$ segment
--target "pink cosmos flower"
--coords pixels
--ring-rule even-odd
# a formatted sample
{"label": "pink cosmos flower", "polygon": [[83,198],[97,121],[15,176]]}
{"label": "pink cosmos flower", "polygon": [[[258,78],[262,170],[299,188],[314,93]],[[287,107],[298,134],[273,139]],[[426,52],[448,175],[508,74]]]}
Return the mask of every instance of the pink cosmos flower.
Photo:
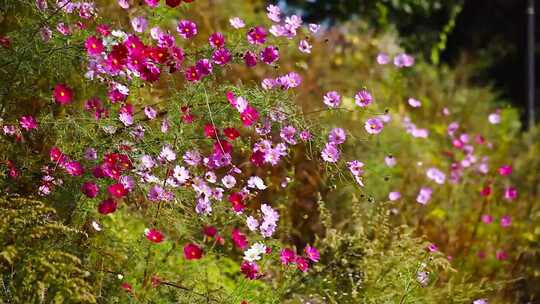
{"label": "pink cosmos flower", "polygon": [[379,134],[382,130],[384,126],[382,122],[379,118],[371,118],[367,120],[365,124],[365,130],[370,134]]}
{"label": "pink cosmos flower", "polygon": [[388,195],[390,201],[395,201],[401,198],[401,193],[399,192],[393,191],[395,192],[391,192],[390,191],[389,196]]}
{"label": "pink cosmos flower", "polygon": [[267,34],[265,29],[262,27],[253,27],[248,31],[247,35],[247,39],[250,44],[255,44],[253,45],[259,44],[263,44],[265,43]]}
{"label": "pink cosmos flower", "polygon": [[509,257],[506,251],[503,250],[499,250],[496,252],[496,256],[497,260],[503,261],[501,260],[507,260]]}
{"label": "pink cosmos flower", "polygon": [[255,280],[256,279],[260,276],[259,271],[258,265],[254,262],[252,262],[244,261],[241,265],[241,270],[245,277],[251,280]]}
{"label": "pink cosmos flower", "polygon": [[237,17],[232,17],[234,18],[230,18],[229,21],[232,27],[236,29],[243,28],[245,25],[245,23],[241,18]]}
{"label": "pink cosmos flower", "polygon": [[419,192],[418,196],[417,196],[416,200],[419,204],[426,205],[431,199],[432,193],[432,189],[427,187],[422,187]]}
{"label": "pink cosmos flower", "polygon": [[247,248],[248,244],[247,236],[238,229],[236,228],[235,227],[232,231],[231,237],[235,246],[236,247],[240,249],[244,250]]}
{"label": "pink cosmos flower", "polygon": [[217,64],[222,66],[230,62],[232,58],[232,55],[228,49],[223,47],[218,49],[213,53],[212,58],[213,62]]}
{"label": "pink cosmos flower", "polygon": [[263,50],[260,55],[262,61],[269,65],[273,63],[277,60],[279,59],[279,52],[277,48],[273,46],[269,46],[264,49]]}
{"label": "pink cosmos flower", "polygon": [[318,24],[310,23],[308,27],[309,27],[310,32],[314,33],[313,34],[317,33],[320,28],[320,25]]}
{"label": "pink cosmos flower", "polygon": [[202,76],[199,72],[195,66],[190,66],[192,67],[187,68],[184,74],[186,79],[187,80],[191,82],[195,82],[199,81],[202,77]]}
{"label": "pink cosmos flower", "polygon": [[488,304],[488,303],[487,299],[485,299],[482,298],[480,299],[475,300],[474,299],[473,304]]}
{"label": "pink cosmos flower", "polygon": [[96,56],[101,54],[102,51],[103,53],[104,47],[103,43],[101,39],[96,37],[97,36],[91,36],[87,38],[85,42],[85,46],[87,50],[88,55],[92,56]]}
{"label": "pink cosmos flower", "polygon": [[505,189],[504,198],[509,201],[512,201],[516,199],[518,195],[518,193],[517,189],[511,186]]}
{"label": "pink cosmos flower", "polygon": [[195,66],[200,75],[205,76],[207,76],[211,74],[213,70],[212,63],[207,59],[201,59],[197,61]]}
{"label": "pink cosmos flower", "polygon": [[38,128],[38,124],[36,119],[33,116],[29,115],[27,116],[23,116],[19,119],[19,123],[21,127],[27,131],[30,131]]}
{"label": "pink cosmos flower", "polygon": [[291,145],[293,145],[297,144],[297,142],[295,138],[296,130],[293,126],[287,126],[283,128],[282,128],[280,132],[280,137],[287,143]]}
{"label": "pink cosmos flower", "polygon": [[270,5],[267,6],[267,17],[272,21],[278,23],[281,21],[281,10],[278,6],[270,4]]}
{"label": "pink cosmos flower", "polygon": [[367,106],[371,103],[373,99],[371,94],[366,90],[360,90],[355,96],[355,102],[358,106],[362,107],[366,107]]}
{"label": "pink cosmos flower", "polygon": [[323,160],[327,162],[334,163],[338,161],[340,157],[340,153],[339,149],[335,145],[331,143],[327,143],[324,148],[321,152],[321,156]]}
{"label": "pink cosmos flower", "polygon": [[481,216],[481,219],[483,223],[488,224],[492,223],[493,219],[493,217],[492,216],[488,214],[485,214]]}
{"label": "pink cosmos flower", "polygon": [[391,155],[389,155],[385,157],[385,164],[389,167],[393,167],[395,166],[397,162],[396,158]]}
{"label": "pink cosmos flower", "polygon": [[381,65],[385,65],[389,63],[390,62],[390,58],[388,54],[384,53],[379,53],[376,58],[377,63]]}
{"label": "pink cosmos flower", "polygon": [[341,128],[333,128],[329,133],[328,138],[328,142],[334,145],[339,145],[344,143],[346,139],[346,132]]}
{"label": "pink cosmos flower", "polygon": [[498,171],[501,176],[507,176],[511,174],[513,170],[513,169],[511,165],[504,165],[500,167]]}
{"label": "pink cosmos flower", "polygon": [[164,240],[164,236],[163,235],[159,230],[154,229],[150,229],[146,228],[144,232],[145,235],[148,240],[155,243],[160,243]]}
{"label": "pink cosmos flower", "polygon": [[248,50],[244,55],[243,58],[246,65],[246,66],[251,67],[255,66],[257,63],[257,56],[252,52]]}
{"label": "pink cosmos flower", "polygon": [[289,265],[290,263],[294,263],[296,259],[296,255],[294,251],[290,249],[286,248],[284,249],[282,249],[280,253],[280,260],[283,266],[284,265]]}
{"label": "pink cosmos flower", "polygon": [[309,141],[311,138],[312,137],[310,132],[308,130],[304,130],[300,132],[299,136],[302,141]]}
{"label": "pink cosmos flower", "polygon": [[488,119],[488,121],[492,124],[498,124],[502,121],[501,120],[500,110],[498,110],[493,113],[489,114]]}
{"label": "pink cosmos flower", "polygon": [[112,199],[108,199],[101,202],[98,207],[98,211],[99,213],[104,215],[112,213],[116,211],[117,207],[117,203]]}
{"label": "pink cosmos flower", "polygon": [[120,198],[124,197],[127,193],[127,188],[126,190],[122,183],[116,183],[118,184],[114,184],[108,187],[108,191],[110,195],[114,198]]}
{"label": "pink cosmos flower", "polygon": [[148,6],[153,8],[158,6],[159,2],[159,0],[145,0],[145,1]]}
{"label": "pink cosmos flower", "polygon": [[99,192],[99,188],[98,185],[92,182],[86,182],[82,185],[81,190],[88,198],[95,198]]}
{"label": "pink cosmos flower", "polygon": [[144,109],[145,116],[149,119],[151,120],[155,119],[157,115],[157,111],[153,108],[150,106],[146,106]]}
{"label": "pink cosmos flower", "polygon": [[177,30],[180,36],[181,36],[185,39],[190,39],[195,36],[198,32],[197,26],[193,21],[187,20],[181,20],[178,25]]}
{"label": "pink cosmos flower", "polygon": [[184,246],[184,257],[188,260],[197,260],[201,258],[203,254],[203,250],[197,245],[193,243],[189,243]]}
{"label": "pink cosmos flower", "polygon": [[306,40],[301,40],[298,47],[299,51],[304,53],[309,54],[311,53],[312,45]]}
{"label": "pink cosmos flower", "polygon": [[73,176],[78,176],[82,175],[84,171],[82,166],[79,162],[75,161],[70,161],[65,164],[65,169],[67,172],[69,174]]}
{"label": "pink cosmos flower", "polygon": [[62,105],[69,104],[72,100],[73,96],[73,92],[69,87],[64,84],[58,83],[55,87],[53,91],[53,95],[57,103],[61,104]]}
{"label": "pink cosmos flower", "polygon": [[218,49],[224,46],[225,42],[225,40],[224,35],[219,32],[217,32],[210,35],[208,40],[211,47],[215,49]]}
{"label": "pink cosmos flower", "polygon": [[341,102],[341,97],[339,93],[335,91],[330,91],[325,94],[323,98],[323,103],[329,107],[332,108],[338,108]]}
{"label": "pink cosmos flower", "polygon": [[429,252],[437,252],[439,250],[437,245],[433,243],[430,243],[427,248]]}
{"label": "pink cosmos flower", "polygon": [[241,113],[240,118],[244,126],[250,126],[254,124],[258,119],[259,118],[259,114],[257,110],[253,107],[249,106],[247,106],[245,110]]}
{"label": "pink cosmos flower", "polygon": [[318,262],[320,259],[320,254],[317,249],[308,245],[307,245],[304,250],[308,259],[312,261],[313,262]]}
{"label": "pink cosmos flower", "polygon": [[415,61],[413,57],[404,53],[403,53],[396,55],[394,58],[394,65],[399,68],[408,67],[410,67],[414,65]]}
{"label": "pink cosmos flower", "polygon": [[506,228],[510,226],[511,226],[512,221],[510,216],[509,215],[505,215],[501,217],[500,224],[502,228]]}
{"label": "pink cosmos flower", "polygon": [[298,269],[302,271],[302,272],[306,272],[308,270],[309,266],[309,265],[307,261],[304,257],[297,256],[295,260],[295,262],[297,265]]}
{"label": "pink cosmos flower", "polygon": [[148,25],[148,21],[142,16],[137,16],[131,20],[131,24],[133,28],[134,31],[139,33],[143,33],[146,29]]}
{"label": "pink cosmos flower", "polygon": [[421,107],[421,102],[418,100],[411,97],[411,98],[408,99],[408,103],[411,107],[418,108],[416,107]]}
{"label": "pink cosmos flower", "polygon": [[118,0],[117,2],[120,7],[124,9],[129,9],[130,5],[129,6],[129,1],[127,0]]}

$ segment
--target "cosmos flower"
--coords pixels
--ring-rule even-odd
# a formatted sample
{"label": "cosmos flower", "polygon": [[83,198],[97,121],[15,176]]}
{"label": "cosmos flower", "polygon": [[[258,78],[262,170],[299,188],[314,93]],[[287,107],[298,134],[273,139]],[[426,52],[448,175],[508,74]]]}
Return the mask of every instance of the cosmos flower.
{"label": "cosmos flower", "polygon": [[177,28],[179,35],[185,39],[190,39],[194,37],[198,32],[197,26],[193,21],[187,20],[181,20],[178,25]]}
{"label": "cosmos flower", "polygon": [[225,40],[224,35],[219,32],[217,32],[210,35],[208,40],[211,47],[215,49],[218,49],[224,46],[225,42]]}
{"label": "cosmos flower", "polygon": [[36,119],[32,116],[30,115],[26,115],[28,116],[23,116],[19,119],[19,123],[22,128],[27,131],[30,131],[38,128],[38,123]]}
{"label": "cosmos flower", "polygon": [[382,130],[384,126],[382,122],[379,118],[371,118],[367,120],[365,124],[365,130],[370,134],[379,134]]}
{"label": "cosmos flower", "polygon": [[261,60],[267,64],[271,64],[278,60],[279,58],[279,52],[277,48],[273,46],[269,46],[265,48],[264,48],[260,55]]}
{"label": "cosmos flower", "polygon": [[189,243],[185,245],[183,250],[185,259],[190,260],[197,260],[201,258],[203,254],[203,250],[197,245],[193,243]]}
{"label": "cosmos flower", "polygon": [[247,39],[249,43],[254,45],[263,44],[265,43],[267,34],[265,29],[262,27],[256,27],[250,28],[247,34]]}
{"label": "cosmos flower", "polygon": [[245,23],[244,22],[241,18],[237,17],[234,17],[229,19],[229,22],[233,28],[238,29],[245,27]]}
{"label": "cosmos flower", "polygon": [[373,99],[371,94],[366,90],[360,90],[355,96],[355,102],[358,106],[363,107],[365,107],[371,104]]}
{"label": "cosmos flower", "polygon": [[431,199],[432,193],[432,189],[427,187],[422,187],[419,192],[418,196],[417,196],[416,200],[419,204],[426,205]]}
{"label": "cosmos flower", "polygon": [[301,40],[299,43],[298,48],[300,51],[301,52],[308,54],[310,54],[313,46],[306,40]]}
{"label": "cosmos flower", "polygon": [[326,93],[323,98],[323,103],[329,107],[332,108],[338,108],[341,102],[341,97],[339,93],[335,91],[330,91]]}
{"label": "cosmos flower", "polygon": [[320,259],[320,254],[316,248],[312,247],[309,245],[307,245],[304,250],[305,254],[306,254],[307,258],[313,262],[318,262]]}
{"label": "cosmos flower", "polygon": [[73,91],[67,86],[64,84],[60,83],[55,86],[55,87],[53,91],[53,95],[55,99],[58,104],[63,105],[71,103],[73,96]]}
{"label": "cosmos flower", "polygon": [[101,54],[103,52],[104,48],[104,47],[103,43],[101,39],[96,37],[97,36],[91,36],[86,39],[85,44],[85,45],[88,55],[92,56],[96,56]]}
{"label": "cosmos flower", "polygon": [[150,229],[146,228],[144,232],[145,237],[150,241],[154,243],[160,243],[164,240],[164,236],[163,235],[159,230],[154,229]]}
{"label": "cosmos flower", "polygon": [[290,249],[286,248],[284,249],[282,249],[280,253],[280,260],[283,266],[284,265],[288,265],[295,262],[296,258],[296,255],[294,251]]}

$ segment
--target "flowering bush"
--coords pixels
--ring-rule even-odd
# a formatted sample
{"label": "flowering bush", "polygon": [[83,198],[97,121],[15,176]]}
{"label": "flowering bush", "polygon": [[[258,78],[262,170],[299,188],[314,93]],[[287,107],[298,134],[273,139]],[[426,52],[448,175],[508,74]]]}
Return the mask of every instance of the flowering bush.
{"label": "flowering bush", "polygon": [[[3,249],[0,253],[4,300],[9,301],[239,303],[432,303],[449,299],[459,304],[504,296],[494,292],[517,274],[504,268],[512,257],[534,258],[536,251],[509,247],[515,241],[527,248],[539,239],[537,232],[528,234],[525,240],[503,232],[514,228],[518,210],[510,204],[523,198],[533,201],[513,179],[519,164],[506,155],[520,140],[510,137],[517,133],[512,110],[492,110],[490,103],[472,104],[467,100],[491,98],[483,89],[463,90],[449,71],[434,75],[433,69],[393,46],[360,46],[358,39],[315,24],[306,24],[299,15],[287,15],[276,5],[265,6],[264,19],[238,2],[216,4],[219,14],[206,10],[213,4],[202,1],[160,1],[97,3],[64,0],[58,1],[7,1],[6,10],[21,15],[2,36],[1,61],[5,82],[2,92],[2,186],[7,204],[10,216],[2,222]],[[28,221],[47,237],[15,242],[29,228],[16,223]],[[42,265],[54,265],[55,276],[47,276],[30,262],[37,257]],[[23,264],[15,261],[16,252],[31,252]],[[35,200],[17,200],[22,206],[13,207],[13,195],[22,195]],[[56,246],[60,260],[47,249]],[[336,48],[327,41],[345,40]],[[130,17],[123,21],[111,17],[116,14]],[[362,77],[353,71],[370,68]],[[468,107],[480,114],[470,118]],[[422,81],[438,83],[421,87]],[[32,280],[20,277],[30,272]]]}

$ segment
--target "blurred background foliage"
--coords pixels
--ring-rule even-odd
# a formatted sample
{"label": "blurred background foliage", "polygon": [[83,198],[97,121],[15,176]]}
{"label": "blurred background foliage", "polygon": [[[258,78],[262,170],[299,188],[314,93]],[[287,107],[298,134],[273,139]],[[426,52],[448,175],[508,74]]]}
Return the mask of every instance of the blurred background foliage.
{"label": "blurred background foliage", "polygon": [[[227,254],[209,255],[196,267],[185,263],[175,242],[162,247],[149,259],[140,233],[145,226],[144,211],[135,203],[105,224],[115,228],[94,236],[89,226],[95,207],[74,194],[79,185],[69,183],[47,203],[23,199],[2,199],[2,249],[0,256],[4,299],[32,302],[73,302],[128,303],[117,276],[129,268],[132,275],[125,279],[142,292],[139,301],[155,299],[203,304],[209,298],[226,303],[240,303],[244,298],[254,303],[279,303],[272,291],[278,290],[291,303],[437,303],[471,303],[474,298],[487,297],[495,303],[535,303],[540,298],[540,210],[538,204],[540,149],[537,131],[523,133],[519,118],[524,112],[510,104],[522,105],[521,49],[514,39],[520,39],[521,1],[431,1],[427,0],[305,1],[278,2],[290,12],[299,12],[309,21],[322,22],[328,32],[313,41],[313,53],[309,58],[283,46],[282,58],[272,77],[296,69],[305,80],[293,96],[310,126],[323,134],[336,125],[347,130],[352,143],[343,153],[366,162],[366,190],[360,190],[331,168],[326,168],[315,158],[304,157],[308,152],[299,147],[287,166],[273,172],[277,184],[284,172],[293,179],[282,208],[281,242],[300,248],[316,240],[325,264],[298,281],[272,272],[264,282],[249,282],[240,277],[236,260]],[[0,0],[0,34],[11,37],[13,48],[0,50],[1,120],[9,122],[26,113],[41,116],[45,122],[38,133],[19,144],[2,140],[0,148],[2,167],[0,183],[3,194],[32,196],[38,175],[23,175],[17,184],[6,177],[7,160],[15,160],[23,172],[31,172],[45,162],[50,145],[60,143],[74,156],[82,154],[82,143],[91,141],[91,127],[69,119],[68,114],[77,114],[77,106],[57,112],[50,104],[50,92],[55,83],[68,80],[81,93],[77,98],[79,105],[98,90],[81,78],[81,37],[54,35],[52,43],[44,44],[36,33],[43,24],[57,24],[63,15],[41,15],[33,8],[34,1]],[[494,176],[466,175],[461,184],[440,186],[431,203],[421,208],[414,200],[429,165],[447,169],[457,156],[448,155],[453,146],[445,131],[449,123],[456,120],[470,135],[482,135],[495,146],[489,151],[491,171],[506,163],[514,165],[511,183],[519,188],[520,196],[517,202],[508,203],[499,198],[503,183]],[[227,27],[230,16],[240,16],[249,24],[263,23],[266,1],[199,0],[174,10],[161,7],[153,12],[152,23],[172,30],[180,16],[187,16],[201,24],[196,42],[204,41],[209,33]],[[331,89],[350,97],[364,86],[374,93],[376,103],[368,112],[323,111],[322,95]],[[168,101],[187,102],[182,77],[172,77],[138,91],[137,105]],[[99,0],[99,14],[115,28],[129,28],[129,18],[142,14],[146,8],[136,5],[126,13],[113,1]],[[404,71],[376,65],[375,56],[382,51],[394,54],[404,50],[416,54],[417,67]],[[365,142],[362,123],[366,117],[387,112],[393,119],[379,139]],[[231,84],[255,85],[268,71],[234,65]],[[154,290],[150,281],[129,281],[142,275],[149,269],[164,277],[182,277],[171,286]],[[504,214],[512,215],[513,227],[503,230],[496,224],[482,226],[478,220],[485,207],[497,218]],[[173,236],[194,230],[201,223],[167,214],[172,224],[167,232]],[[429,139],[417,139],[405,134],[402,119],[407,116],[420,127],[430,129]],[[415,272],[423,261],[434,272],[433,284],[425,288],[415,282]],[[487,181],[496,185],[497,197],[485,202],[478,192]],[[426,239],[438,245],[441,251],[432,262],[425,257]],[[495,127],[488,123],[487,115],[502,108],[503,122]],[[411,96],[423,101],[421,110],[410,110],[405,101]],[[385,155],[395,155],[400,166],[391,169],[383,164]],[[400,191],[405,199],[386,203],[388,191]],[[511,256],[506,262],[495,259],[495,251],[505,248]],[[49,263],[54,279],[39,274]],[[284,196],[278,189],[264,197],[270,200]],[[353,99],[345,97],[344,108],[353,108]],[[38,217],[31,226],[16,224]],[[450,108],[451,116],[441,115],[444,107]],[[31,229],[41,231],[37,242]],[[277,96],[287,101],[291,96]]]}

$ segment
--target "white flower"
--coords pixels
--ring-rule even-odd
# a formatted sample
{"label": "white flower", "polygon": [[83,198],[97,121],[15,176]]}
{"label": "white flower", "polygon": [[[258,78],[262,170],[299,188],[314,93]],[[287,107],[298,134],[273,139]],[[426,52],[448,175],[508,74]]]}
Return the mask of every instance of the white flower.
{"label": "white flower", "polygon": [[249,178],[247,182],[248,187],[254,189],[264,190],[268,187],[264,184],[264,182],[260,177],[256,176],[253,176]]}
{"label": "white flower", "polygon": [[266,251],[266,246],[262,243],[255,243],[255,244],[250,247],[252,248],[250,248],[244,252],[244,260],[251,262],[253,262],[261,259],[261,255],[265,253]]}

